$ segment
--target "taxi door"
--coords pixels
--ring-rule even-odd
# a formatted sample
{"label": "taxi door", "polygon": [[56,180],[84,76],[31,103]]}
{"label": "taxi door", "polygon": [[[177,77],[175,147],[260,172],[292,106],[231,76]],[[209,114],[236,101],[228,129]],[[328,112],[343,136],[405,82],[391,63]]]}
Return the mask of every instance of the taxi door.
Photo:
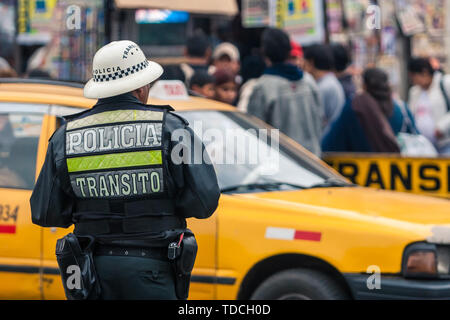
{"label": "taxi door", "polygon": [[217,279],[216,275],[217,239],[217,210],[209,219],[188,219],[188,228],[192,230],[196,237],[198,248],[197,256],[192,274],[189,295],[189,299],[194,300],[211,300],[217,298],[216,289]]}
{"label": "taxi door", "polygon": [[31,220],[31,211],[29,201],[35,181],[38,165],[46,154],[42,147],[46,144],[48,120],[47,114],[49,105],[27,104],[4,102],[0,102],[0,299],[42,299],[41,258],[41,228],[33,224]]}

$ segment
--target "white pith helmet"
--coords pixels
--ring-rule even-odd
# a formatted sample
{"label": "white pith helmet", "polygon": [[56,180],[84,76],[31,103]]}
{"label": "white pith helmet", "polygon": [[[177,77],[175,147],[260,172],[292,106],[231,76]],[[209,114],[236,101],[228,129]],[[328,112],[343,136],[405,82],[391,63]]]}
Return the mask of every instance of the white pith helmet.
{"label": "white pith helmet", "polygon": [[93,60],[93,78],[88,81],[84,88],[84,96],[87,98],[93,98],[97,99],[110,97],[133,91],[150,83],[158,79],[163,74],[163,68],[158,63],[147,60],[143,52],[136,43],[126,40],[121,41],[115,41],[108,44],[99,49],[96,53]]}

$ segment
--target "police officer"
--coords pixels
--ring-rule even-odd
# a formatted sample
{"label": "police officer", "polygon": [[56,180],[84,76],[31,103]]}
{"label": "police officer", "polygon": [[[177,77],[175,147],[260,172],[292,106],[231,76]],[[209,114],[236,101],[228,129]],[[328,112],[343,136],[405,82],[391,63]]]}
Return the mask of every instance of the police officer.
{"label": "police officer", "polygon": [[[41,226],[66,228],[75,224],[74,235],[89,235],[95,237],[94,262],[100,283],[102,299],[176,299],[174,270],[168,256],[168,245],[180,240],[182,233],[187,231],[185,219],[191,217],[202,219],[210,217],[217,207],[220,194],[214,169],[208,158],[202,143],[189,127],[186,120],[173,112],[170,106],[146,105],[151,83],[160,77],[164,70],[160,65],[147,59],[139,46],[130,41],[115,41],[99,49],[93,60],[93,78],[85,85],[84,92],[85,97],[100,99],[91,109],[65,118],[67,122],[59,128],[50,139],[46,159],[31,197],[32,222]],[[194,162],[195,152],[200,152],[203,162]],[[171,135],[175,130],[183,132],[173,142]],[[201,145],[200,150],[195,150],[194,145]]]}

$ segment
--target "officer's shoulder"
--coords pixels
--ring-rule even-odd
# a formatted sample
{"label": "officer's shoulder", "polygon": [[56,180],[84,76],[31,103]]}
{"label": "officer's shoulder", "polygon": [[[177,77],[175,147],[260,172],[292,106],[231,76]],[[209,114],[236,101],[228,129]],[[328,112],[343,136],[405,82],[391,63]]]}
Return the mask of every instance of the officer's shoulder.
{"label": "officer's shoulder", "polygon": [[76,119],[81,117],[88,112],[92,110],[91,109],[87,109],[80,112],[74,114],[66,115],[62,117],[64,119],[65,123],[64,123],[56,130],[55,131],[50,138],[49,141],[51,141],[58,138],[59,137],[64,134],[66,128],[67,122],[69,122]]}
{"label": "officer's shoulder", "polygon": [[178,121],[183,125],[187,127],[188,125],[189,127],[189,123],[188,120],[183,117],[180,115],[174,112],[169,112],[168,115],[169,117],[172,116]]}
{"label": "officer's shoulder", "polygon": [[67,121],[71,121],[76,119],[82,116],[90,111],[91,111],[91,109],[87,109],[77,113],[64,116],[63,117],[64,120]]}
{"label": "officer's shoulder", "polygon": [[158,109],[163,109],[167,111],[167,119],[172,119],[176,121],[185,126],[189,126],[189,122],[183,117],[175,112],[175,110],[172,106],[168,105],[149,105],[149,107],[150,107]]}
{"label": "officer's shoulder", "polygon": [[54,141],[62,137],[64,137],[64,135],[66,127],[66,123],[65,123],[60,126],[60,127],[55,130],[49,139],[49,141]]}

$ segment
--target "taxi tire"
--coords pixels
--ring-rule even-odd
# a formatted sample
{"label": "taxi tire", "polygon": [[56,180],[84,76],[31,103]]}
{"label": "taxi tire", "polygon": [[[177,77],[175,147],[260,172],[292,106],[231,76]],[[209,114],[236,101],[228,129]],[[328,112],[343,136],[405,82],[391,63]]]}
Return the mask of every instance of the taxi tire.
{"label": "taxi tire", "polygon": [[291,269],[279,272],[271,276],[260,285],[251,296],[251,300],[277,300],[281,299],[294,300],[301,299],[324,300],[345,300],[349,298],[345,291],[340,287],[338,283],[329,276],[321,272],[313,270],[312,269]]}

